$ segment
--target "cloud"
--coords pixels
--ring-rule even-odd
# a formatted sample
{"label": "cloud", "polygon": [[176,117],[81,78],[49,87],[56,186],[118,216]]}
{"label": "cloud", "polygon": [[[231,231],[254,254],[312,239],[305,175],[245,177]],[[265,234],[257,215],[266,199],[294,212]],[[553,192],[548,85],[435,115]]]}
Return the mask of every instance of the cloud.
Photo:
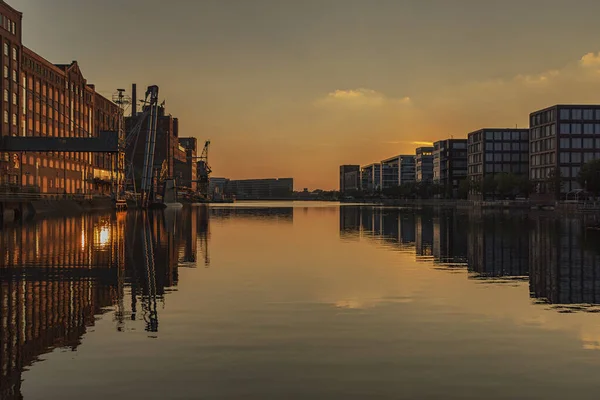
{"label": "cloud", "polygon": [[540,74],[532,75],[518,75],[513,79],[517,82],[522,83],[528,85],[541,85],[549,83],[552,79],[557,77],[560,75],[560,71],[556,70],[551,70]]}
{"label": "cloud", "polygon": [[432,146],[433,144],[432,142],[422,141],[398,140],[400,141],[385,141],[381,143],[386,144],[395,144],[393,145],[402,144],[420,145],[423,146]]}
{"label": "cloud", "polygon": [[338,89],[317,100],[315,103],[318,106],[334,106],[357,107],[367,107],[376,108],[388,105],[410,105],[411,101],[410,97],[405,97],[397,99],[388,97],[382,93],[371,89],[363,88],[359,88],[357,89]]}
{"label": "cloud", "polygon": [[596,55],[594,52],[590,52],[581,57],[580,61],[580,65],[584,66],[585,67],[600,67],[600,53],[599,51]]}

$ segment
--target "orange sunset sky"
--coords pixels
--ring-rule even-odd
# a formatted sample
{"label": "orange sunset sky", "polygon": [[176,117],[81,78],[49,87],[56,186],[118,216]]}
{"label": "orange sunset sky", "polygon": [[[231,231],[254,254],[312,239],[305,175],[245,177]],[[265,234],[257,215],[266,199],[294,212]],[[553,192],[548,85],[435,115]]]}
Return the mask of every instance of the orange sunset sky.
{"label": "orange sunset sky", "polygon": [[78,60],[88,82],[96,84],[98,91],[109,97],[118,87],[129,89],[135,81],[141,94],[147,85],[158,84],[169,112],[180,119],[180,135],[212,140],[211,159],[214,175],[232,178],[295,177],[295,189],[337,189],[339,164],[367,164],[401,153],[413,153],[415,146],[452,136],[461,137],[481,127],[527,127],[529,112],[556,103],[600,103],[600,0],[529,0],[525,1],[437,0],[174,0],[169,2],[154,0],[8,0],[9,4],[24,13],[24,44],[56,64]]}

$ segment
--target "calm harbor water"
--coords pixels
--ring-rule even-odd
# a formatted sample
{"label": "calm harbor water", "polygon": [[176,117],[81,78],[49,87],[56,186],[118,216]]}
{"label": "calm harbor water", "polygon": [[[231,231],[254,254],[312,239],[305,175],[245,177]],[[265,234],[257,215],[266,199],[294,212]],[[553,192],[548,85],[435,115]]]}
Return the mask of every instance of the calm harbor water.
{"label": "calm harbor water", "polygon": [[0,399],[96,399],[119,398],[176,399],[597,399],[600,386],[600,238],[585,231],[581,217],[557,218],[550,214],[522,215],[460,213],[453,211],[412,211],[376,207],[313,203],[242,203],[229,206],[186,208],[178,212],[136,213],[55,218],[0,228]]}

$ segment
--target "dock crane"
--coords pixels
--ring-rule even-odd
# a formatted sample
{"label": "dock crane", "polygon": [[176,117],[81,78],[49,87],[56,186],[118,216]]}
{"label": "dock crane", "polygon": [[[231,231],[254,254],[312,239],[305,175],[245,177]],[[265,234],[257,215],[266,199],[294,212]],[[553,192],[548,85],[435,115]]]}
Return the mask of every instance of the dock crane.
{"label": "dock crane", "polygon": [[207,140],[204,145],[201,155],[197,159],[197,175],[198,191],[206,200],[210,200],[209,185],[210,187],[210,175],[212,171],[208,162],[209,150],[210,144],[211,144],[210,140]]}
{"label": "dock crane", "polygon": [[158,119],[158,94],[159,90],[158,86],[154,85],[148,87],[146,93],[144,102],[146,106],[143,113],[139,115],[138,121],[126,136],[126,149],[131,149],[129,162],[126,181],[131,181],[135,198],[137,204],[137,190],[135,182],[135,178],[134,159],[141,129],[148,118],[148,129],[145,141],[144,162],[142,171],[140,191],[141,208],[147,208],[151,200],[153,186],[154,168],[154,156],[155,150]]}

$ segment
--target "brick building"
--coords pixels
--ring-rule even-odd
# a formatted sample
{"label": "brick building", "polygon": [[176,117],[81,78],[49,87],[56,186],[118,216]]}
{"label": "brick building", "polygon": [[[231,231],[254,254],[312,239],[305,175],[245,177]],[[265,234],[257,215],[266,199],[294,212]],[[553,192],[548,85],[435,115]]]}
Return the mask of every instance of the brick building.
{"label": "brick building", "polygon": [[[53,64],[22,44],[21,37],[22,14],[0,0],[0,35],[3,50],[2,63],[3,76],[2,83],[3,100],[1,104],[3,120],[1,136],[54,137],[95,137],[101,131],[112,131],[119,134],[121,112],[118,106],[96,92],[94,86],[87,83],[76,61],[66,64]],[[0,157],[0,184],[47,193],[109,193],[113,182],[117,183],[123,176],[124,156],[70,152],[21,152],[17,153],[3,153]]]}

